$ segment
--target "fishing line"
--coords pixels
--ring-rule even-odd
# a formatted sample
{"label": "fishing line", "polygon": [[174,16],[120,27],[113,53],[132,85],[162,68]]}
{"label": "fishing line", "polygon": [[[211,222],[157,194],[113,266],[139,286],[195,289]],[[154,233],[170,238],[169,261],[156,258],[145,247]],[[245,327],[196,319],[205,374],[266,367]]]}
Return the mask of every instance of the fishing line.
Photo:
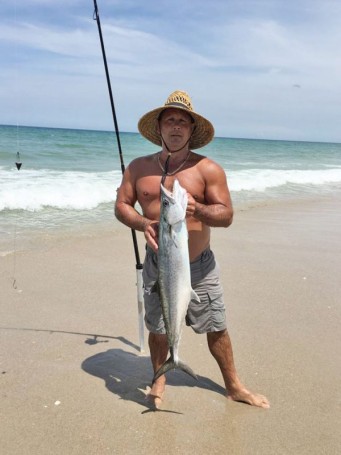
{"label": "fishing line", "polygon": [[[18,224],[18,214],[15,214],[14,223],[14,228],[13,249],[13,285],[12,283],[13,288],[17,290],[16,268],[17,264],[17,246]],[[22,164],[20,156],[19,147],[19,126],[17,121],[16,133],[17,141],[17,149],[15,165],[16,165],[17,171],[20,171]]]}
{"label": "fishing line", "polygon": [[[18,44],[17,44],[14,52],[16,65],[15,76],[15,83],[14,83],[16,95],[15,98],[16,110],[15,108],[16,116],[16,159],[15,163],[17,171],[20,171],[22,164],[20,154],[19,128],[19,106],[18,83],[18,72],[19,74],[18,65]],[[13,244],[13,267],[12,278],[13,280],[12,285],[13,289],[18,290],[17,283],[16,273],[17,265],[17,247],[18,225],[18,216],[17,212],[14,216],[14,221]],[[17,18],[17,1],[15,1],[14,10],[14,21],[16,25],[18,21]]]}

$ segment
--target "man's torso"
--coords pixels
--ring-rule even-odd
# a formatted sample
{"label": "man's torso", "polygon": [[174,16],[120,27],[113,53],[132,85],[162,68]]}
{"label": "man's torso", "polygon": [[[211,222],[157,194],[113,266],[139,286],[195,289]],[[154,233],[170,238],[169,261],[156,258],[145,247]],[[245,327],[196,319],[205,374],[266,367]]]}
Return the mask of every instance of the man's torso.
{"label": "man's torso", "polygon": [[[162,171],[157,160],[157,153],[138,160],[135,171],[136,175],[136,193],[137,199],[142,209],[144,216],[152,220],[159,220],[160,210],[160,186],[162,175]],[[200,203],[205,203],[205,181],[203,173],[201,169],[205,164],[206,158],[197,154],[192,153],[185,167],[177,173],[173,175],[167,175],[163,185],[168,189],[172,190],[174,180],[178,179],[180,185]],[[197,257],[209,246],[210,238],[210,227],[193,217],[188,217],[186,221],[189,234],[189,252],[191,261]]]}

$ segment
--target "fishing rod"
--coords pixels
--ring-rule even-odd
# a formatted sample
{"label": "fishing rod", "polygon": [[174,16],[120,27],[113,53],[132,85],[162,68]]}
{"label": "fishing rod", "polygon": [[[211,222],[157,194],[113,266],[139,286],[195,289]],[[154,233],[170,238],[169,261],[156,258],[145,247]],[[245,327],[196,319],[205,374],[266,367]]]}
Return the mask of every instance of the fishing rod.
{"label": "fishing rod", "polygon": [[[100,40],[105,71],[110,101],[118,148],[122,174],[124,174],[125,168],[120,138],[118,125],[110,79],[103,37],[101,27],[99,12],[96,0],[94,0],[94,11],[93,18],[97,23]],[[140,260],[139,250],[135,230],[131,228],[136,263],[137,285],[138,313],[140,352],[144,352],[144,334],[143,311],[143,283],[142,274],[143,266]]]}

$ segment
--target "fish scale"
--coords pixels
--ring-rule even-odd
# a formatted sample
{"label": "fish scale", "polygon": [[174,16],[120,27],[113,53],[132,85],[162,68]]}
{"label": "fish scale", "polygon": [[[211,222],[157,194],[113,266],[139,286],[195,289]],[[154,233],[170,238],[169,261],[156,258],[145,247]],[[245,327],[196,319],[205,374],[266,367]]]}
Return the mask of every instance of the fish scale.
{"label": "fish scale", "polygon": [[158,266],[158,287],[167,337],[170,352],[170,356],[157,372],[154,377],[153,382],[159,377],[172,369],[180,369],[197,379],[195,373],[184,363],[179,358],[179,348],[181,335],[189,303],[192,298],[199,299],[191,286],[190,264],[188,246],[188,233],[186,223],[187,193],[185,189],[181,187],[177,179],[174,181],[172,193],[161,184],[161,203],[159,229]]}

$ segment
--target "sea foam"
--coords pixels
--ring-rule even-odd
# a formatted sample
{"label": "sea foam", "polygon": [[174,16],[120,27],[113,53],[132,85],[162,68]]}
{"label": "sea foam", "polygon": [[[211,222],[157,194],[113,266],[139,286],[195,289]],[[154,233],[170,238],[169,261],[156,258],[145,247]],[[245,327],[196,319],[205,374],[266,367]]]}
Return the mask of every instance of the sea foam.
{"label": "sea foam", "polygon": [[341,183],[341,169],[304,170],[287,170],[265,169],[250,169],[246,170],[232,171],[228,173],[229,190],[236,192],[245,191],[265,192],[266,190],[293,184],[300,186],[302,191],[312,186],[317,186],[336,183]]}
{"label": "sea foam", "polygon": [[[100,172],[58,171],[44,170],[25,170],[17,171],[0,170],[0,211],[11,210],[42,211],[46,208],[54,208],[64,210],[91,210],[102,204],[114,202],[116,198],[116,192],[121,180],[121,175],[120,171]],[[284,192],[286,186],[292,190],[291,186],[295,184],[299,192],[310,192],[312,187],[318,187],[322,185],[341,183],[341,169],[306,170],[247,169],[227,172],[229,187],[232,193],[247,191],[257,193],[263,193],[269,190],[279,188]]]}
{"label": "sea foam", "polygon": [[68,171],[34,170],[8,171],[0,170],[0,211],[7,210],[15,210],[40,211],[48,207],[56,208],[66,210],[70,209],[75,210],[90,210],[96,207],[102,203],[107,203],[115,200],[116,194],[116,188],[120,185],[121,175],[118,171],[92,173]]}

